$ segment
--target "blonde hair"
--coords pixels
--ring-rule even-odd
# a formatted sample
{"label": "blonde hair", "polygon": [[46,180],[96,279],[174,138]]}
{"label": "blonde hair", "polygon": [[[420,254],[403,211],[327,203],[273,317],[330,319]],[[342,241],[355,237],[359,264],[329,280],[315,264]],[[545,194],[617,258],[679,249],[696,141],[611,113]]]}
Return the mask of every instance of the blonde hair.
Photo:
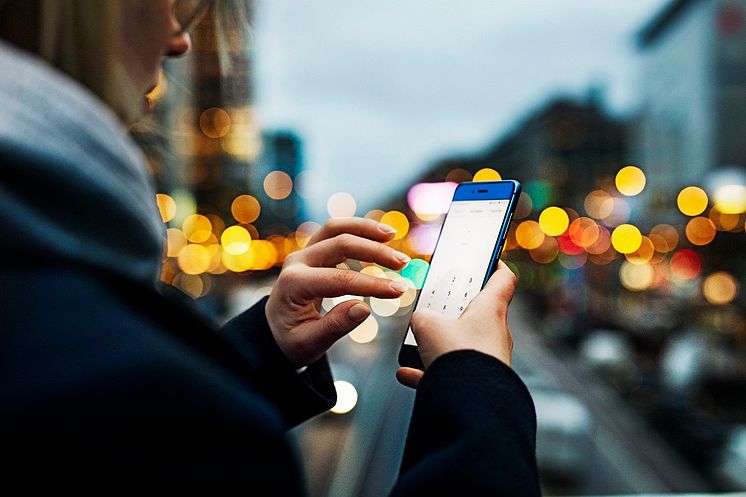
{"label": "blonde hair", "polygon": [[[37,23],[35,27],[37,43],[33,48],[42,58],[88,88],[115,112],[124,123],[131,123],[142,117],[143,95],[139,93],[122,65],[122,44],[125,43],[122,23],[125,8],[138,8],[136,2],[148,2],[153,0],[30,0],[37,2],[38,10]],[[239,34],[239,39],[249,37],[248,20],[251,0],[214,0],[211,5],[221,73],[229,67],[229,55],[232,35]],[[0,0],[0,8],[12,2]]]}
{"label": "blonde hair", "polygon": [[122,21],[122,10],[125,0],[39,0],[38,50],[41,57],[87,87],[107,104],[125,122],[130,122],[138,117],[142,104],[142,96],[138,95],[121,65]]}

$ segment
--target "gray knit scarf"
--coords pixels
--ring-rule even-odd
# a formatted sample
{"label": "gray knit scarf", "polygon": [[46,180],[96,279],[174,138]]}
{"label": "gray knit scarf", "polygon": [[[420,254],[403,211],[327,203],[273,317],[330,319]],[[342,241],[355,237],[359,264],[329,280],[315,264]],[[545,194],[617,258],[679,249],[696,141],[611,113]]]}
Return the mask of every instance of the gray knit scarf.
{"label": "gray knit scarf", "polygon": [[41,262],[68,264],[117,273],[152,285],[158,278],[165,230],[157,211],[152,181],[139,150],[115,115],[85,88],[42,61],[0,42],[0,253],[2,266],[29,267]]}

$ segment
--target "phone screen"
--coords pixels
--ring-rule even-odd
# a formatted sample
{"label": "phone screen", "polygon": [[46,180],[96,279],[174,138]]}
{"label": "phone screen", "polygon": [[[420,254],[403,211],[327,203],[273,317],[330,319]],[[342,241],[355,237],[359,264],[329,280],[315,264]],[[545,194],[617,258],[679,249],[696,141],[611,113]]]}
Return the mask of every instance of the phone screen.
{"label": "phone screen", "polygon": [[[510,199],[497,199],[481,200],[454,200],[450,205],[423,287],[414,310],[425,308],[436,311],[453,318],[458,317],[483,286],[511,203]],[[404,343],[408,345],[417,345],[410,326],[407,332]]]}

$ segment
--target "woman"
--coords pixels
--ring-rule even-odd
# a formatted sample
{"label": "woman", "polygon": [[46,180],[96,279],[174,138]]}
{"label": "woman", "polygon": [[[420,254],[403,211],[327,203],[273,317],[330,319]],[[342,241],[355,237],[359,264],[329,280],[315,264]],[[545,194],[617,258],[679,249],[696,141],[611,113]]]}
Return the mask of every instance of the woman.
{"label": "woman", "polygon": [[[191,46],[188,32],[181,2],[170,0],[0,0],[0,225],[7,234],[1,247],[2,385],[2,481],[36,487],[104,489],[157,484],[211,483],[212,488],[239,488],[257,495],[303,495],[299,465],[283,433],[286,429],[333,406],[335,395],[325,351],[367,317],[371,309],[357,301],[343,302],[321,318],[313,302],[320,298],[348,294],[393,298],[405,289],[387,281],[334,267],[347,258],[371,261],[396,270],[405,266],[408,258],[385,245],[394,230],[364,218],[326,222],[304,249],[287,257],[271,296],[219,329],[156,291],[163,236],[151,182],[141,157],[123,127],[147,108],[146,95],[155,84],[161,58],[185,54]],[[529,393],[510,368],[512,341],[507,325],[507,307],[514,291],[515,277],[503,264],[457,321],[426,313],[414,315],[412,323],[428,372],[402,368],[396,373],[401,382],[418,390],[400,477],[393,495],[538,495],[534,453],[535,417]],[[193,10],[210,2],[188,2]]]}

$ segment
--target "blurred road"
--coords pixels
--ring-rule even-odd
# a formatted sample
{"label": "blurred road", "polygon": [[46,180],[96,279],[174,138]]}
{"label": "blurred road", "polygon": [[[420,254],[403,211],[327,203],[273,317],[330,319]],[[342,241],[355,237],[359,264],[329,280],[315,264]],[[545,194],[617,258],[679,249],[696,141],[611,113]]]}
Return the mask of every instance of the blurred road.
{"label": "blurred road", "polygon": [[[537,445],[545,495],[585,495],[687,492],[707,492],[709,488],[644,422],[621,401],[611,389],[589,372],[580,370],[574,361],[560,355],[536,333],[531,310],[517,297],[511,308],[511,328],[515,337],[514,366],[531,390],[536,403],[539,429]],[[356,344],[348,338],[339,342],[330,352],[335,378],[351,382],[358,389],[359,401],[352,411],[344,415],[324,414],[295,430],[306,469],[310,494],[315,497],[385,496],[396,479],[415,393],[397,384],[395,379],[396,359],[408,316],[381,319],[378,338],[367,344]]]}

